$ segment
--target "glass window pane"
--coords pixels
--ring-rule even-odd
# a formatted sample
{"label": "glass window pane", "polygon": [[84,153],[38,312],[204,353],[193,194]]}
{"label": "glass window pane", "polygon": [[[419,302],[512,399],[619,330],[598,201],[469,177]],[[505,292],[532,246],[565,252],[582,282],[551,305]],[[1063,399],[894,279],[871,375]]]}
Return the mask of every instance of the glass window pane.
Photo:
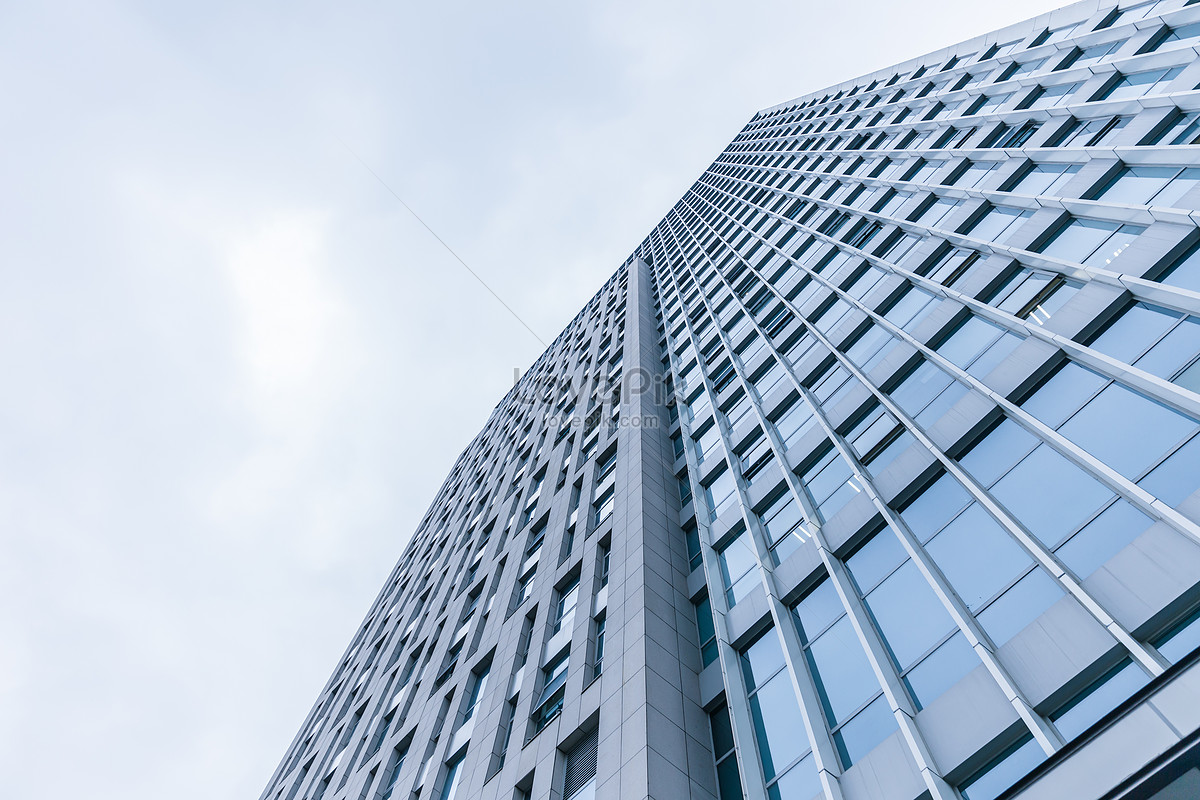
{"label": "glass window pane", "polygon": [[844,725],[835,735],[835,742],[838,746],[843,763],[847,768],[856,762],[897,729],[896,721],[884,695],[879,697]]}
{"label": "glass window pane", "polygon": [[961,632],[957,632],[932,653],[911,669],[906,676],[906,681],[920,709],[927,706],[980,664],[978,657]]}
{"label": "glass window pane", "polygon": [[741,654],[742,670],[747,689],[751,691],[784,666],[784,657],[777,633],[772,628]]}
{"label": "glass window pane", "polygon": [[992,494],[1031,532],[1047,546],[1054,547],[1102,505],[1112,498],[1113,492],[1073,464],[1046,444],[1042,444],[992,487]]}
{"label": "glass window pane", "polygon": [[1153,521],[1122,498],[1117,501],[1056,550],[1056,555],[1081,579],[1089,576],[1147,529]]}
{"label": "glass window pane", "polygon": [[906,552],[898,537],[889,530],[883,529],[875,534],[845,562],[860,591],[865,593],[870,591],[908,557]]}
{"label": "glass window pane", "polygon": [[777,767],[788,765],[810,748],[797,701],[787,671],[781,671],[764,685],[750,700],[751,712],[759,744],[762,764],[766,779],[770,780],[775,776]]}
{"label": "glass window pane", "polygon": [[768,788],[768,797],[772,800],[794,800],[814,797],[822,791],[822,787],[813,756],[810,754],[788,770],[775,784]]}
{"label": "glass window pane", "polygon": [[959,459],[959,463],[984,486],[989,486],[1034,448],[1039,440],[1010,419],[1005,419],[979,442],[966,454]]}
{"label": "glass window pane", "polygon": [[1060,585],[1039,568],[1029,573],[984,610],[977,615],[978,621],[992,639],[996,646],[1001,646],[1032,622],[1064,594]]}
{"label": "glass window pane", "polygon": [[1050,427],[1057,428],[1073,413],[1078,409],[1107,383],[1108,379],[1092,371],[1070,361],[1030,397],[1021,403],[1021,407]]}
{"label": "glass window pane", "polygon": [[901,517],[921,542],[925,542],[970,501],[970,496],[964,487],[954,478],[947,474],[943,474],[927,488],[901,512]]}
{"label": "glass window pane", "polygon": [[1196,428],[1196,423],[1187,417],[1118,383],[1112,383],[1060,428],[1062,434],[1128,478],[1135,479],[1161,458],[1164,453]]}
{"label": "glass window pane", "polygon": [[965,800],[993,800],[1036,766],[1046,759],[1046,754],[1031,736],[1008,753],[990,765],[978,775],[963,785],[960,790]]}
{"label": "glass window pane", "polygon": [[1139,303],[1126,310],[1088,346],[1125,363],[1132,364],[1175,325],[1183,315],[1143,303]]}
{"label": "glass window pane", "polygon": [[726,759],[717,766],[718,786],[721,800],[743,800],[744,796],[742,792],[737,759],[735,755]]}
{"label": "glass window pane", "polygon": [[953,621],[914,562],[908,561],[871,592],[865,599],[898,666],[903,670],[924,654],[953,626]]}
{"label": "glass window pane", "polygon": [[826,714],[830,725],[835,725],[855,711],[880,688],[864,651],[848,617],[843,617],[810,645],[807,651],[826,707]]}
{"label": "glass window pane", "polygon": [[807,642],[815,638],[836,619],[845,612],[842,603],[832,580],[824,580],[811,591],[793,608],[800,624],[802,639]]}
{"label": "glass window pane", "polygon": [[1200,484],[1200,437],[1194,437],[1186,444],[1180,448],[1137,484],[1171,506],[1176,506],[1195,491]]}
{"label": "glass window pane", "polygon": [[1110,673],[1089,687],[1067,706],[1054,714],[1052,719],[1066,742],[1072,740],[1147,683],[1149,679],[1145,672],[1135,664],[1129,662]]}
{"label": "glass window pane", "polygon": [[976,504],[971,506],[928,543],[927,548],[956,591],[972,610],[977,609],[1010,582],[1031,563],[1031,559],[983,508]]}

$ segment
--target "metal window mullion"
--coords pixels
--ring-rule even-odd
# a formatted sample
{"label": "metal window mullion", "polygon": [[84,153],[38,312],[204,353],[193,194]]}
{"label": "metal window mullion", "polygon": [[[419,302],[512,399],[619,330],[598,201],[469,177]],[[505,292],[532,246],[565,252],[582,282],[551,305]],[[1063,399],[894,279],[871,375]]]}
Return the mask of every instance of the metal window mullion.
{"label": "metal window mullion", "polygon": [[[903,685],[899,673],[852,582],[842,561],[833,554],[821,527],[811,531],[826,570],[836,589],[878,683],[886,696],[893,715],[932,796],[936,798],[953,798],[953,793],[943,779],[930,750],[915,725],[916,710]],[[789,365],[785,370],[802,396],[812,406],[814,414],[838,451],[840,457],[847,462],[876,505],[881,504],[878,494],[844,441],[830,425],[820,404],[815,403],[811,393],[795,378],[793,368]],[[784,470],[789,487],[795,492],[800,493],[799,481],[791,470]],[[777,592],[770,592],[773,616],[779,617],[775,603],[779,602]],[[778,361],[784,362],[768,337],[767,342]],[[795,677],[796,689],[802,691],[799,679]],[[800,660],[806,673],[808,662]],[[798,634],[794,644],[799,647]],[[757,270],[747,264],[757,276]],[[728,282],[718,271],[722,281]]]}
{"label": "metal window mullion", "polygon": [[[788,373],[804,398],[810,405],[826,434],[834,443],[843,459],[847,462],[887,524],[891,526],[905,548],[950,614],[953,621],[964,634],[1015,709],[1048,755],[1063,745],[1062,739],[1035,710],[995,655],[995,646],[949,584],[907,527],[882,499],[875,488],[872,480],[860,466],[843,439],[830,425],[820,404],[814,402],[808,390],[795,379],[789,366]],[[907,708],[901,707],[895,696],[889,696],[889,702],[916,754],[923,771],[934,762],[923,741],[916,737],[909,724],[916,713],[901,686],[899,673],[891,664],[890,658],[882,651],[884,661],[893,675],[889,680],[884,680],[878,657],[872,659],[872,666],[885,689],[895,680],[894,688],[905,701]],[[823,561],[831,575],[836,575],[833,558],[822,531],[812,531]],[[868,638],[861,627],[865,620],[850,614],[861,642],[867,642]],[[790,487],[796,479],[790,470],[785,470]],[[852,605],[843,598],[843,605],[849,610]],[[747,265],[752,272],[762,278],[756,269]],[[867,622],[868,630],[874,631],[874,626]],[[934,770],[930,778],[941,776]],[[846,590],[838,585],[839,595]],[[860,375],[859,380],[870,386]],[[873,652],[864,644],[868,653]]]}
{"label": "metal window mullion", "polygon": [[[799,225],[763,208],[764,213],[788,222],[820,239],[865,259],[873,265],[903,277],[933,293],[956,300],[978,315],[1010,331],[1050,343],[1069,353],[1079,361],[1161,401],[1173,408],[1192,417],[1200,418],[1200,397],[1170,382],[1132,366],[1117,361],[1059,334],[1046,330],[1043,326],[1027,322],[929,278],[900,267],[803,225]],[[1198,310],[1195,303],[1174,305],[1163,302],[1162,298],[1148,299],[1121,280],[1124,274],[1080,266],[1080,270],[1056,268],[1050,271],[1076,280],[1093,281],[1128,291],[1140,301],[1162,306],[1179,313],[1194,315]],[[1180,301],[1191,299],[1184,290],[1162,287],[1180,295]],[[787,256],[768,242],[761,240],[781,255]]]}
{"label": "metal window mullion", "polygon": [[[746,519],[746,525],[753,533],[760,575],[775,626],[788,654],[789,675],[802,712],[803,721],[823,788],[827,796],[833,800],[842,800],[843,795],[838,782],[841,772],[831,734],[824,722],[822,707],[816,689],[816,685],[805,658],[795,659],[800,642],[793,626],[783,624],[785,617],[779,611],[782,603],[776,590],[769,549],[765,548],[768,560],[764,561],[762,541],[765,537]],[[723,278],[702,248],[701,255],[723,280]],[[757,402],[751,400],[751,405],[761,417]],[[696,271],[684,262],[694,280]],[[672,230],[672,236],[678,245],[678,236]],[[685,230],[696,239],[685,224]],[[769,435],[764,424],[763,435]],[[788,482],[794,493],[797,489]],[[724,593],[720,602],[725,603]],[[724,634],[728,642],[728,631]],[[739,503],[741,490],[739,485]],[[674,210],[667,215],[675,214]]]}
{"label": "metal window mullion", "polygon": [[[1162,502],[1133,482],[1121,475],[1003,396],[923,343],[919,342],[906,331],[842,290],[829,280],[797,261],[792,261],[816,281],[864,313],[874,322],[897,338],[909,344],[948,375],[993,401],[1021,426],[1048,443],[1058,452],[1102,482],[1111,490],[1128,498],[1145,513],[1162,520],[1194,540],[1200,543],[1200,525]],[[768,283],[769,289],[800,317],[800,312]],[[830,237],[800,226],[840,249],[841,245]],[[832,350],[839,361],[851,362],[821,336],[822,340]],[[747,263],[747,267],[762,279],[761,273]],[[942,291],[942,298],[960,299]],[[1076,344],[1072,349],[1078,351],[1088,349]],[[1012,325],[1005,325],[1010,330],[1016,332]],[[1104,363],[1093,357],[1093,363]],[[898,275],[904,272],[892,270]]]}
{"label": "metal window mullion", "polygon": [[[1102,607],[1065,568],[1055,556],[1010,516],[975,479],[937,447],[924,431],[883,392],[866,379],[865,375],[786,299],[780,296],[772,285],[768,284],[772,292],[793,310],[813,335],[832,352],[836,360],[869,389],[877,398],[944,466],[1036,561],[1054,577],[1153,675],[1161,674],[1166,663],[1156,652],[1139,642]],[[830,282],[808,268],[798,264],[811,276],[866,313],[875,321],[895,336],[915,347],[924,354],[936,356],[935,365],[946,371],[941,362],[949,364],[944,358],[920,344],[907,333],[832,286]],[[1037,436],[1042,428],[1053,437],[1040,436],[1054,447],[1053,439],[1064,441],[1063,437],[981,384],[970,375],[970,382],[966,384],[994,400],[998,399],[1018,412],[1017,422],[1037,422],[1035,427],[1024,426]],[[1155,515],[1169,522],[1160,509],[1151,504]],[[1068,448],[1075,454],[1088,455],[1072,445]],[[1173,515],[1199,530],[1178,513]],[[954,372],[946,372],[955,379],[955,372],[963,372],[954,366]],[[1149,498],[1148,493],[1138,487],[1139,494]],[[761,277],[756,269],[747,264],[748,268]],[[1155,499],[1158,506],[1164,505]]]}

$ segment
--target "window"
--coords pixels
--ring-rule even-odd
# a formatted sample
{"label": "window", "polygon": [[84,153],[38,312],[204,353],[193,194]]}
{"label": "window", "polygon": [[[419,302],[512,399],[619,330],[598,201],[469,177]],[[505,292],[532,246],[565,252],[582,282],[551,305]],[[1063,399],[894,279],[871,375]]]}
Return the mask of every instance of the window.
{"label": "window", "polygon": [[992,206],[965,233],[972,238],[995,243],[1001,242],[1019,227],[1022,222],[1033,215],[1033,211],[1001,206]]}
{"label": "window", "polygon": [[1128,123],[1131,117],[1125,116],[1116,116],[1111,118],[1092,119],[1085,122],[1077,120],[1057,136],[1056,146],[1071,147],[1089,147],[1110,143],[1116,136]]}
{"label": "window", "polygon": [[1070,164],[1034,164],[1024,171],[1020,179],[1009,191],[1014,193],[1032,196],[1047,195],[1056,196],[1060,195],[1060,191],[1080,169],[1080,165]]}
{"label": "window", "polygon": [[578,601],[579,587],[579,578],[573,578],[558,591],[559,597],[552,624],[552,634],[556,634],[565,629],[569,630],[572,624]]}
{"label": "window", "polygon": [[821,458],[803,473],[801,480],[822,520],[829,520],[862,490],[853,476],[851,468],[840,455],[836,448],[829,447]]}
{"label": "window", "polygon": [[975,377],[982,379],[987,374],[1022,342],[1021,338],[978,316],[969,315],[956,330],[937,346],[937,352],[951,362]]}
{"label": "window", "polygon": [[1148,682],[1148,676],[1140,667],[1126,659],[1049,716],[1066,742],[1073,740]]}
{"label": "window", "polygon": [[1179,207],[1179,201],[1200,182],[1200,168],[1181,169],[1174,167],[1124,167],[1098,192],[1095,199],[1111,204],[1170,207]]}
{"label": "window", "polygon": [[446,773],[443,784],[443,789],[441,795],[441,800],[453,800],[457,795],[460,782],[461,766],[467,752],[463,750],[450,761],[446,765]]}
{"label": "window", "polygon": [[1145,228],[1140,226],[1097,220],[1073,218],[1057,232],[1049,242],[1040,249],[1041,254],[1048,257],[1092,267],[1108,268]]}
{"label": "window", "polygon": [[[811,406],[801,398],[797,398],[787,410],[774,421],[775,428],[784,443],[785,448],[789,448],[801,439],[803,435],[816,426],[817,421]],[[1200,264],[1200,256],[1196,260]]]}
{"label": "window", "polygon": [[1061,275],[1043,273],[1024,268],[1019,270],[992,293],[987,302],[993,307],[1043,326],[1079,289],[1081,285],[1065,280]]}
{"label": "window", "polygon": [[1168,127],[1154,139],[1152,143],[1170,145],[1183,145],[1196,144],[1200,139],[1200,112],[1186,112],[1178,111]]}
{"label": "window", "polygon": [[[1166,454],[1197,430],[1196,421],[1101,375],[1072,362],[1067,364],[1022,404],[1026,410],[1131,480],[1137,480]],[[1109,347],[1107,336],[1115,339],[1121,330],[1132,330],[1141,320],[1135,319],[1114,329],[1110,327],[1098,342],[1101,347]],[[1175,360],[1180,354],[1170,351],[1169,344],[1162,356]],[[1111,420],[1122,420],[1122,425],[1113,426]],[[1198,329],[1188,326],[1187,334]],[[1152,356],[1150,351],[1138,361]]]}
{"label": "window", "polygon": [[[1037,572],[1030,557],[976,502],[957,515],[927,542],[926,548],[959,596],[998,646],[1002,645],[1060,597],[1063,591],[1044,573]],[[1035,576],[1022,585],[1022,580],[1031,574]],[[902,515],[908,521],[907,512]]]}
{"label": "window", "polygon": [[724,514],[728,509],[735,507],[737,501],[736,480],[733,471],[725,467],[705,488],[705,494],[709,507],[710,521],[714,521]]}
{"label": "window", "polygon": [[787,672],[777,632],[771,628],[741,654],[741,666],[750,706],[764,776],[768,786],[768,797],[778,800],[812,796],[822,791],[799,706]]}
{"label": "window", "polygon": [[1077,90],[1081,84],[1080,82],[1071,83],[1039,88],[1025,107],[1031,110],[1045,109],[1065,104],[1067,98]]}
{"label": "window", "polygon": [[485,692],[490,671],[489,666],[485,666],[474,674],[470,693],[467,699],[467,703],[465,707],[460,725],[465,724],[472,719],[479,702]]}
{"label": "window", "polygon": [[979,660],[915,564],[908,557],[898,538],[889,529],[883,528],[873,536],[846,561],[850,573],[905,683],[919,708],[926,706],[978,665]]}
{"label": "window", "polygon": [[1182,71],[1182,67],[1151,70],[1122,76],[1106,91],[1103,91],[1092,100],[1123,100],[1137,98],[1166,91],[1168,84],[1176,78]]}
{"label": "window", "polygon": [[718,552],[718,559],[722,576],[725,586],[727,603],[731,608],[754,589],[759,583],[758,560],[753,548],[753,540],[744,529]]}
{"label": "window", "polygon": [[603,662],[605,650],[605,638],[606,616],[606,612],[601,612],[594,620],[593,679],[601,675],[603,668]]}
{"label": "window", "polygon": [[765,530],[771,551],[776,564],[781,563],[808,538],[808,534],[802,527],[804,516],[790,491],[785,489],[759,516]]}
{"label": "window", "polygon": [[743,800],[744,797],[740,780],[735,744],[727,706],[723,706],[709,715],[714,754],[717,771],[719,796],[720,800]]}
{"label": "window", "polygon": [[596,499],[593,504],[593,527],[598,526],[608,519],[613,513],[615,502],[615,485],[610,485],[602,490]]}
{"label": "window", "polygon": [[1192,248],[1168,267],[1157,279],[1160,283],[1192,291],[1200,292],[1200,244]]}
{"label": "window", "polygon": [[534,710],[533,717],[535,732],[540,730],[561,711],[565,695],[565,685],[568,672],[569,650],[554,659],[543,668],[543,688]]}
{"label": "window", "polygon": [[718,649],[713,615],[710,601],[707,595],[694,603],[700,642],[700,648],[703,665],[707,666],[718,658]]}
{"label": "window", "polygon": [[393,751],[389,759],[389,765],[386,772],[387,778],[382,784],[380,788],[379,800],[390,800],[403,767],[405,758],[407,752],[407,748],[396,747]]}
{"label": "window", "polygon": [[594,729],[584,735],[583,739],[565,753],[564,766],[564,781],[563,796],[564,800],[591,800],[595,798],[598,742],[598,729]]}
{"label": "window", "polygon": [[1015,745],[962,784],[960,788],[964,800],[993,800],[1035,767],[1046,759],[1046,755],[1038,743],[1032,737],[1027,735]]}
{"label": "window", "polygon": [[967,387],[955,381],[938,367],[927,360],[923,360],[889,393],[897,405],[923,427],[927,427],[935,422],[967,392]]}
{"label": "window", "polygon": [[819,584],[793,608],[807,659],[816,682],[826,720],[829,725],[844,768],[848,768],[896,730],[896,723],[860,641],[831,581],[827,579]]}

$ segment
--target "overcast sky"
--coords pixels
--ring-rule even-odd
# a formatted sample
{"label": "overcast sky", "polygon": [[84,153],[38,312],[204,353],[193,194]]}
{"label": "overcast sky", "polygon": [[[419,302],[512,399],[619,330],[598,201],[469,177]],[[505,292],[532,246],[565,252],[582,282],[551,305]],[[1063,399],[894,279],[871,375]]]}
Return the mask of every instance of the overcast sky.
{"label": "overcast sky", "polygon": [[487,281],[548,343],[757,110],[1051,9],[1049,1],[769,2],[268,3],[54,2],[0,4],[0,600],[0,795],[9,800],[196,800],[256,799],[454,459],[542,345],[463,269],[345,147],[356,153]]}

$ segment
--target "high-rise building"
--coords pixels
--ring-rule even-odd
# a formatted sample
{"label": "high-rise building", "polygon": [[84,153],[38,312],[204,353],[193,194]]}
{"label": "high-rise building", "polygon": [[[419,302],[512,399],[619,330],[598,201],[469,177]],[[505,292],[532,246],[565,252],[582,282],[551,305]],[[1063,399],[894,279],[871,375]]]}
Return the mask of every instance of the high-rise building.
{"label": "high-rise building", "polygon": [[1085,2],[757,113],[521,380],[462,454],[263,794],[263,800],[613,799],[877,800],[1200,796],[1200,207],[1200,3],[1162,0],[1119,7]]}

